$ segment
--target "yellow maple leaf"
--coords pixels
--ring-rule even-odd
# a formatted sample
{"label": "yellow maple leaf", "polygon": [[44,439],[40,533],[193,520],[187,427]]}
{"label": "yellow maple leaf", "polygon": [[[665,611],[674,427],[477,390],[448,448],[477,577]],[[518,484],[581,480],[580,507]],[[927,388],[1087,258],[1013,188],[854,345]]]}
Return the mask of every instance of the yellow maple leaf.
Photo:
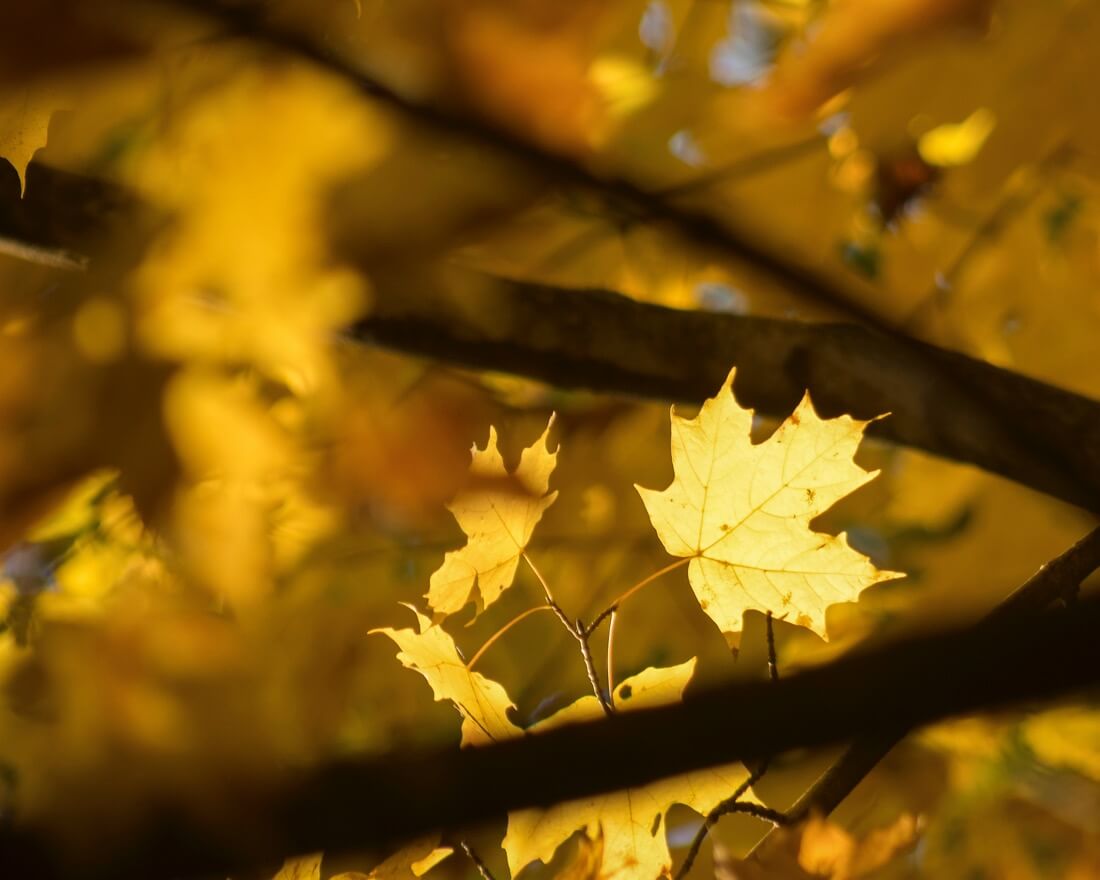
{"label": "yellow maple leaf", "polygon": [[[662,821],[671,804],[681,803],[704,815],[732,793],[749,775],[740,763],[684,774],[630,790],[600,795],[541,809],[524,810],[511,813],[503,844],[512,876],[534,859],[548,862],[559,845],[581,828],[592,839],[602,838],[602,862],[598,876],[620,880],[650,880],[669,873],[671,861]],[[622,682],[615,690],[615,704],[621,711],[645,708],[677,701],[693,672],[695,658],[670,668],[650,668]],[[602,709],[594,696],[586,696],[530,729],[533,733],[572,723],[602,718]]]}
{"label": "yellow maple leaf", "polygon": [[521,556],[542,514],[556,500],[557,492],[548,493],[549,478],[555,466],[557,451],[549,452],[547,438],[553,422],[552,416],[544,433],[534,444],[523,451],[518,467],[512,475],[508,474],[497,446],[497,432],[491,427],[486,449],[482,450],[475,445],[472,451],[470,488],[459,493],[448,507],[469,539],[464,547],[447,553],[441,567],[433,573],[427,598],[432,609],[437,613],[447,615],[458,612],[473,598],[479,615],[511,585]]}
{"label": "yellow maple leaf", "polygon": [[407,606],[416,614],[420,630],[381,628],[371,631],[386,635],[399,646],[398,660],[405,666],[420,673],[429,683],[437,701],[450,700],[462,715],[462,742],[463,746],[484,744],[520,735],[523,731],[508,719],[507,712],[515,707],[502,685],[467,668],[451,636],[412,606]]}
{"label": "yellow maple leaf", "polygon": [[745,610],[769,611],[810,628],[826,639],[825,612],[830,604],[855,600],[862,590],[874,583],[903,575],[880,570],[849,546],[844,532],[835,537],[810,530],[809,521],[878,474],[862,470],[852,459],[867,423],[847,417],[820,419],[806,394],[795,411],[769,439],[757,445],[751,442],[752,411],[741,408],[732,396],[733,370],[715,398],[708,399],[693,420],[671,413],[674,480],[664,492],[637,487],[657,533],[669,554],[689,558],[689,580],[702,608],[725,633],[740,631]]}

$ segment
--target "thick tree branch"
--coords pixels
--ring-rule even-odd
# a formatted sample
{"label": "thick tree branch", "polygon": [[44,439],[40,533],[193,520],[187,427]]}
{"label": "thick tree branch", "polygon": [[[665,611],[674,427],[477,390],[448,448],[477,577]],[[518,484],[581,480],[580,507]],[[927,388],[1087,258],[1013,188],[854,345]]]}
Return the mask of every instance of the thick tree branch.
{"label": "thick tree branch", "polygon": [[845,412],[864,419],[892,413],[869,428],[873,435],[982,468],[1083,507],[1100,511],[1100,403],[962,355],[854,325],[822,324],[669,309],[598,290],[569,291],[535,284],[448,274],[441,276],[377,278],[375,308],[355,330],[359,339],[451,363],[527,376],[559,385],[663,399],[699,401],[715,392],[733,364],[739,369],[734,389],[740,401],[769,415],[786,416],[808,388],[819,412],[830,417]]}
{"label": "thick tree branch", "polygon": [[[908,729],[950,716],[1065,695],[1100,682],[1100,598],[1077,601],[1072,609],[1032,616],[1006,615],[967,627],[855,652],[827,665],[771,682],[738,683],[687,696],[682,705],[620,713],[601,720],[475,749],[441,749],[398,753],[332,765],[271,796],[242,790],[237,804],[224,804],[220,815],[241,815],[241,827],[204,827],[179,815],[150,815],[145,827],[114,849],[107,845],[82,866],[65,862],[66,852],[57,841],[27,828],[0,833],[0,871],[27,880],[67,877],[130,878],[228,872],[245,865],[274,863],[287,854],[321,850],[339,852],[387,845],[426,831],[453,828],[500,816],[510,809],[546,805],[740,759],[750,761],[783,751]],[[92,822],[97,805],[81,805]]]}
{"label": "thick tree branch", "polygon": [[[808,388],[820,412],[870,418],[890,411],[891,416],[870,426],[871,434],[983,468],[1085,508],[1100,512],[1100,403],[953,352],[851,324],[823,324],[668,309],[600,290],[570,290],[461,272],[405,273],[374,272],[376,295],[372,314],[354,330],[359,339],[449,363],[515,373],[563,386],[663,399],[698,401],[715,392],[732,364],[740,370],[735,388],[741,402],[773,416],[787,415]],[[31,163],[26,197],[20,200],[14,172],[0,181],[0,234],[80,264],[106,230],[143,213],[139,202],[113,186]]]}

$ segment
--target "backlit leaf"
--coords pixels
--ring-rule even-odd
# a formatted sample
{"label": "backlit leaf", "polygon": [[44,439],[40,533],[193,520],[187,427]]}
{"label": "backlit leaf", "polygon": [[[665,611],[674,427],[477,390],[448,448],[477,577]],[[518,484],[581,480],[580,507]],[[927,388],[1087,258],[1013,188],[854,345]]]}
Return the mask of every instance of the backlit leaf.
{"label": "backlit leaf", "polygon": [[420,673],[429,683],[437,701],[450,700],[462,715],[462,745],[480,745],[522,734],[522,730],[508,719],[507,712],[514,707],[504,688],[498,683],[468,669],[460,655],[451,636],[410,605],[417,617],[420,630],[383,628],[371,631],[389,636],[401,649],[397,656],[403,665]]}
{"label": "backlit leaf", "polygon": [[491,427],[486,449],[473,448],[471,467],[472,487],[459,493],[449,507],[468,538],[466,546],[447,554],[442,565],[432,576],[427,597],[432,610],[447,616],[461,610],[472,598],[480,614],[512,584],[521,555],[543,513],[556,500],[557,492],[548,492],[549,479],[556,462],[556,452],[550,452],[546,442],[553,419],[542,436],[522,453],[518,469],[509,476],[498,448],[496,431]]}
{"label": "backlit leaf", "polygon": [[675,481],[663,492],[637,487],[659,537],[670,555],[690,558],[689,580],[701,606],[724,632],[739,632],[745,610],[768,611],[809,627],[826,639],[825,611],[833,603],[855,600],[865,587],[901,575],[877,570],[869,560],[849,546],[844,532],[835,537],[811,531],[809,521],[875,476],[852,461],[866,424],[846,416],[825,420],[818,418],[808,396],[770,438],[757,445],[749,440],[753,412],[740,407],[732,397],[733,370],[717,396],[707,400],[694,420],[672,414],[672,455]]}

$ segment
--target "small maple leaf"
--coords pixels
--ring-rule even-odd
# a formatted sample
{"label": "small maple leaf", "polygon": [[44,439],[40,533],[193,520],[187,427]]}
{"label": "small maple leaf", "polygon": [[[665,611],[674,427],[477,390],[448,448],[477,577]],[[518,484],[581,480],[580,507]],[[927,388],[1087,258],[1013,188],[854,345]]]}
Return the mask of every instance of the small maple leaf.
{"label": "small maple leaf", "polygon": [[816,533],[808,526],[812,519],[879,473],[865,471],[852,461],[867,422],[846,417],[820,419],[807,396],[771,437],[758,445],[751,442],[752,411],[740,407],[732,396],[733,370],[716,397],[707,400],[693,420],[671,413],[674,480],[663,492],[636,486],[662,543],[671,555],[690,558],[688,579],[703,609],[725,633],[740,631],[745,610],[769,611],[810,628],[826,639],[825,614],[828,605],[853,600],[872,583],[904,576],[897,572],[881,571],[848,544],[845,533],[834,536]]}
{"label": "small maple leaf", "polygon": [[447,553],[441,567],[432,575],[427,600],[437,614],[449,615],[461,610],[472,598],[480,615],[513,581],[520,558],[542,514],[556,500],[557,492],[548,493],[549,479],[556,463],[557,452],[548,449],[548,437],[553,421],[552,416],[544,433],[532,446],[525,449],[515,472],[509,476],[497,446],[497,432],[491,427],[486,449],[473,448],[470,468],[471,486],[457,495],[448,507],[469,539],[464,547]]}
{"label": "small maple leaf", "polygon": [[429,683],[437,701],[450,700],[462,715],[462,745],[480,745],[520,735],[524,732],[507,718],[507,712],[515,707],[502,685],[467,668],[451,636],[441,627],[411,606],[407,606],[416,614],[420,630],[381,628],[370,631],[386,635],[399,646],[398,660],[406,667],[420,673]]}
{"label": "small maple leaf", "polygon": [[[581,828],[590,839],[602,841],[602,860],[598,876],[620,880],[649,880],[670,874],[671,858],[662,824],[665,814],[673,803],[684,804],[704,815],[730,795],[749,775],[743,766],[739,763],[684,774],[637,788],[568,802],[548,808],[511,812],[503,844],[512,876],[532,860],[549,861],[560,844]],[[679,700],[697,662],[693,659],[670,668],[651,668],[623,681],[616,689],[616,707],[625,711],[665,704]],[[603,716],[603,710],[594,696],[586,696],[529,729],[531,734],[571,723],[595,720]],[[745,800],[756,801],[750,794]]]}

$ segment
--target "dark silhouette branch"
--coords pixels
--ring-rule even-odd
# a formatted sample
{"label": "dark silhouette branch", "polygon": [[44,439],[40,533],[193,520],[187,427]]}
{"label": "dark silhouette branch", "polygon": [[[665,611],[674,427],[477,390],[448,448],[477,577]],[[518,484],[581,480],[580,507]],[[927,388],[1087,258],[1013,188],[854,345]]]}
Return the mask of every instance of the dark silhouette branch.
{"label": "dark silhouette branch", "polygon": [[[374,310],[352,332],[359,340],[461,366],[510,372],[561,386],[668,400],[698,401],[714,393],[733,364],[739,369],[735,390],[741,402],[770,416],[786,416],[807,388],[822,415],[850,414],[862,419],[892,413],[869,427],[870,434],[976,466],[1093,511],[1100,511],[1100,403],[966,356],[858,325],[824,324],[669,309],[600,290],[570,290],[529,282],[489,278],[456,270],[445,273],[376,273]],[[78,265],[105,231],[144,213],[138,201],[112,185],[31,163],[26,197],[19,200],[16,176],[0,191],[0,235]]]}
{"label": "dark silhouette branch", "polygon": [[[1100,683],[1100,599],[1088,598],[1055,613],[1000,615],[972,625],[860,650],[824,666],[792,674],[777,681],[731,684],[688,695],[682,704],[636,711],[480,748],[405,751],[330,765],[272,794],[241,790],[238,804],[223,804],[222,815],[241,815],[242,829],[203,826],[182,815],[149,813],[146,825],[115,845],[105,838],[95,857],[78,865],[56,839],[28,827],[0,832],[0,870],[24,880],[54,880],[61,877],[128,878],[217,874],[222,876],[243,866],[275,863],[288,854],[324,850],[331,853],[382,847],[432,830],[462,828],[518,808],[544,806],[736,760],[756,761],[782,751],[887,734],[948,717],[1065,696]],[[85,811],[91,823],[97,806],[90,802],[66,813],[71,817]],[[1080,559],[1068,567],[1073,581],[1084,564]],[[265,828],[265,834],[244,833],[244,829]]]}
{"label": "dark silhouette branch", "polygon": [[818,411],[827,417],[845,413],[866,419],[890,412],[891,416],[871,424],[869,434],[979,467],[1080,506],[1100,511],[1100,403],[966,356],[855,325],[823,324],[670,309],[599,290],[567,290],[532,283],[450,273],[446,276],[376,278],[374,311],[353,331],[358,339],[453,364],[523,375],[555,385],[669,400],[699,401],[715,393],[733,364],[739,369],[734,388],[740,402],[771,416],[786,416],[808,388]]}

